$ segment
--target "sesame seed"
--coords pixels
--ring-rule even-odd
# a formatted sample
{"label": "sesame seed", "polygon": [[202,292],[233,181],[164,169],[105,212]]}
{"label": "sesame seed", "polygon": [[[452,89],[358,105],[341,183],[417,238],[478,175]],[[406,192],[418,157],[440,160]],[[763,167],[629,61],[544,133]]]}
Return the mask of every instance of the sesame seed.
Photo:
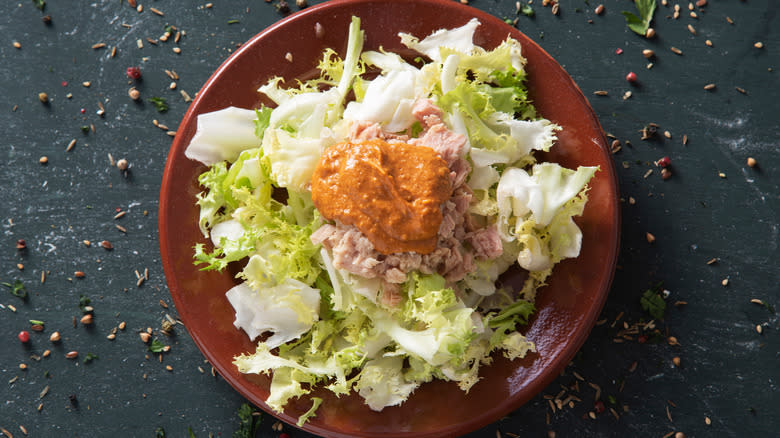
{"label": "sesame seed", "polygon": [[761,41],[754,43],[754,47],[758,49],[760,49],[764,47],[764,45]]}
{"label": "sesame seed", "polygon": [[682,55],[682,51],[680,49],[673,46],[669,49],[674,53],[681,56]]}
{"label": "sesame seed", "polygon": [[705,91],[706,90],[711,90],[717,87],[716,86],[714,83],[710,83],[704,86]]}

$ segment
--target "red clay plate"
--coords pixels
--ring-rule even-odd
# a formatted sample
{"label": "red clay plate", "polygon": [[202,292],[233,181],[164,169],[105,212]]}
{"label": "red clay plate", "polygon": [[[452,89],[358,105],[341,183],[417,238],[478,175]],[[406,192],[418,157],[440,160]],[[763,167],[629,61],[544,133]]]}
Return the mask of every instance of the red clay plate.
{"label": "red clay plate", "polygon": [[[540,289],[537,300],[538,312],[527,328],[526,336],[536,344],[539,353],[511,362],[498,355],[492,365],[481,368],[482,379],[466,395],[455,384],[438,381],[423,385],[400,407],[387,407],[381,412],[373,412],[355,395],[338,398],[323,390],[314,393],[325,399],[315,416],[302,428],[318,435],[334,437],[425,437],[461,435],[491,423],[530,400],[557,376],[583,344],[604,304],[613,276],[619,244],[619,213],[615,170],[600,124],[580,90],[558,63],[522,33],[490,15],[450,0],[336,0],[307,9],[275,24],[247,42],[211,76],[184,117],[170,151],[163,178],[159,211],[159,235],[164,272],[176,307],[198,347],[220,374],[249,401],[270,412],[264,401],[269,394],[270,377],[239,374],[232,363],[233,356],[256,349],[244,333],[233,328],[234,312],[223,294],[234,285],[233,272],[200,272],[193,264],[193,245],[204,240],[198,229],[195,196],[200,190],[196,178],[206,167],[184,157],[184,151],[196,129],[196,115],[230,106],[256,108],[263,101],[256,89],[274,75],[291,79],[311,74],[326,47],[345,53],[348,24],[352,15],[360,16],[366,35],[365,49],[403,50],[397,35],[400,31],[423,37],[438,29],[459,27],[475,16],[483,23],[476,31],[475,42],[488,49],[496,46],[509,35],[520,41],[527,61],[528,89],[541,115],[562,126],[557,145],[542,159],[558,162],[564,166],[597,165],[601,168],[592,181],[585,213],[577,220],[584,234],[580,258],[567,260],[556,266],[548,286]],[[293,401],[279,418],[291,424],[311,406],[309,399]],[[319,22],[325,29],[320,39],[315,36],[315,24]],[[293,63],[284,59],[288,51],[293,57]]]}

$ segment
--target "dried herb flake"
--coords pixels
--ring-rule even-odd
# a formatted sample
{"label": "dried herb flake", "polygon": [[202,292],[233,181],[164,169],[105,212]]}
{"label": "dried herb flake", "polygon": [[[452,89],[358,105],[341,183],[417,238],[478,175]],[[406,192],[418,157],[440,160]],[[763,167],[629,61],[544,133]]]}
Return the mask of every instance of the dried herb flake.
{"label": "dried herb flake", "polygon": [[640,304],[643,310],[645,310],[652,318],[659,320],[663,320],[665,311],[666,304],[663,298],[656,288],[646,290],[640,300]]}
{"label": "dried herb flake", "polygon": [[627,26],[634,32],[642,36],[645,36],[653,17],[656,7],[656,0],[635,0],[635,5],[639,15],[638,16],[631,12],[626,11],[622,11],[626,21]]}
{"label": "dried herb flake", "polygon": [[11,294],[24,300],[27,296],[27,292],[23,283],[19,280],[16,280],[12,283],[4,282],[0,284],[10,289],[9,291]]}
{"label": "dried herb flake", "polygon": [[529,5],[527,4],[523,4],[525,5],[522,5],[519,12],[524,15],[528,17],[533,17],[535,16],[535,12],[533,8]]}
{"label": "dried herb flake", "polygon": [[161,113],[168,111],[169,108],[165,98],[157,97],[153,97],[147,100],[153,104],[154,104],[156,110]]}
{"label": "dried herb flake", "polygon": [[234,431],[232,437],[235,438],[255,438],[257,428],[261,421],[261,417],[256,414],[256,409],[244,402],[238,409],[238,416],[240,420],[240,425],[238,430]]}
{"label": "dried herb flake", "polygon": [[158,339],[154,339],[151,343],[148,348],[152,353],[159,353],[163,352],[166,346]]}
{"label": "dried herb flake", "polygon": [[80,308],[83,313],[87,313],[86,307],[87,308],[91,303],[91,299],[84,295],[80,295],[78,307]]}

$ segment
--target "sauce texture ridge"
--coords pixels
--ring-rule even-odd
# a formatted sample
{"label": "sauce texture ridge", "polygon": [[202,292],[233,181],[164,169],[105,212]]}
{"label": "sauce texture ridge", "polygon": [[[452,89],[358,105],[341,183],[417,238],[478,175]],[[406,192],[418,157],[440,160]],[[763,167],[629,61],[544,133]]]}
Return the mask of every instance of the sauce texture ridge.
{"label": "sauce texture ridge", "polygon": [[452,195],[448,164],[432,148],[397,142],[389,143],[379,138],[358,143],[348,142],[329,147],[322,155],[313,175],[311,186],[312,198],[316,207],[325,218],[354,226],[366,236],[380,253],[387,254],[412,251],[424,254],[434,251],[437,243],[437,236],[442,220],[441,204]]}

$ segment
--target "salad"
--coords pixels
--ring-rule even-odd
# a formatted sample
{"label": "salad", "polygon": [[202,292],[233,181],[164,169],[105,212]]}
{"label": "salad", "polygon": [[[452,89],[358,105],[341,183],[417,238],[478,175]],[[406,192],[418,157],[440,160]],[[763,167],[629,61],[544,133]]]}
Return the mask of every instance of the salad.
{"label": "salad", "polygon": [[[356,391],[373,411],[403,403],[419,386],[436,378],[456,382],[464,392],[479,382],[481,365],[489,365],[494,351],[514,360],[536,349],[519,331],[533,313],[535,296],[560,260],[579,256],[582,234],[573,217],[582,214],[587,198],[587,185],[598,167],[564,168],[552,162],[537,162],[533,152],[550,150],[561,127],[537,115],[527,95],[521,43],[509,37],[492,51],[473,44],[473,35],[480,24],[475,18],[459,28],[438,30],[422,39],[400,32],[401,44],[421,54],[411,62],[390,51],[363,51],[364,32],[354,16],[348,30],[348,48],[343,58],[329,48],[322,53],[319,77],[288,86],[282,78],[273,78],[258,90],[276,104],[251,111],[232,107],[198,116],[196,133],[184,154],[209,166],[198,178],[204,189],[197,197],[200,230],[212,244],[198,243],[194,249],[194,261],[205,270],[222,270],[235,261],[246,263],[236,277],[242,282],[225,293],[235,312],[235,327],[257,342],[257,348],[233,358],[241,373],[273,373],[267,405],[281,413],[289,400],[309,394],[319,386],[341,395]],[[515,291],[501,287],[500,276],[515,265],[528,272],[522,289]],[[299,426],[314,414],[323,399],[311,396],[312,408],[299,418]]]}

